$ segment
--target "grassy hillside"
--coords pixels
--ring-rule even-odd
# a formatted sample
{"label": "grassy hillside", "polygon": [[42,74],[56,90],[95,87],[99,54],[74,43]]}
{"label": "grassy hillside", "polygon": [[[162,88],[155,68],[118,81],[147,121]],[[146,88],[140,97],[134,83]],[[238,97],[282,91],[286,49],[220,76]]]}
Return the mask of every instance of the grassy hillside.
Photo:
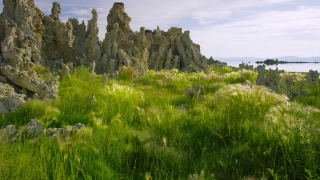
{"label": "grassy hillside", "polygon": [[[91,75],[86,68],[81,67],[75,69],[70,78],[63,77],[60,83],[59,100],[53,102],[31,101],[12,114],[0,115],[0,129],[11,123],[19,127],[37,117],[47,127],[63,127],[81,122],[90,128],[66,140],[55,141],[44,138],[37,142],[22,142],[14,144],[0,143],[0,179],[170,179],[320,179],[320,124],[319,85],[314,84],[306,86],[308,94],[291,101],[284,95],[278,94],[264,87],[253,85],[257,77],[257,72],[247,70],[233,71],[229,68],[213,68],[207,73],[181,73],[175,70],[157,72],[150,70],[145,76],[132,77],[129,72],[120,74],[119,80],[107,80],[105,84],[100,75]],[[186,89],[203,84],[205,92],[204,100],[194,96],[190,99],[186,94]]]}

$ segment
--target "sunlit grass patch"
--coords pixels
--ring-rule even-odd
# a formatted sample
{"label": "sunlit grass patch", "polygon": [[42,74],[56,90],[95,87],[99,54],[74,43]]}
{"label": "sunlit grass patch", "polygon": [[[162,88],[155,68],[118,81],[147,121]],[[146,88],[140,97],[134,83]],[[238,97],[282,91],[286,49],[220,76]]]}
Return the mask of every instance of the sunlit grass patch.
{"label": "sunlit grass patch", "polygon": [[[213,68],[207,72],[185,73],[175,70],[149,71],[144,75],[132,78],[131,73],[119,79],[107,79],[102,83],[102,76],[91,74],[86,67],[76,67],[69,77],[64,77],[60,80],[59,95],[60,99],[54,102],[44,101],[31,101],[15,112],[0,117],[2,127],[9,124],[22,126],[34,118],[45,124],[45,128],[65,127],[79,123],[84,123],[89,130],[67,139],[55,141],[43,138],[39,142],[12,144],[0,143],[0,179],[146,179],[180,179],[211,178],[220,179],[267,178],[294,179],[319,178],[320,112],[317,108],[318,85],[308,85],[306,99],[300,98],[294,101],[265,87],[254,85],[257,73],[253,71],[243,70],[234,72],[231,68]],[[197,85],[204,87],[205,97],[200,101],[190,101],[186,95],[186,90]],[[300,75],[293,81],[300,82]]]}
{"label": "sunlit grass patch", "polygon": [[258,75],[258,73],[250,70],[246,70],[242,69],[244,70],[236,71],[224,74],[223,76],[224,82],[228,83],[228,84],[245,83],[243,82],[248,81],[252,83],[254,83],[255,82]]}
{"label": "sunlit grass patch", "polygon": [[105,122],[110,122],[111,119],[119,114],[121,115],[121,117],[129,123],[135,123],[136,118],[137,120],[136,113],[137,109],[140,104],[144,102],[144,97],[142,92],[129,86],[125,85],[120,85],[115,83],[111,85],[106,87],[99,92],[99,102],[98,100],[99,107],[104,107],[102,108],[97,110],[97,112]]}

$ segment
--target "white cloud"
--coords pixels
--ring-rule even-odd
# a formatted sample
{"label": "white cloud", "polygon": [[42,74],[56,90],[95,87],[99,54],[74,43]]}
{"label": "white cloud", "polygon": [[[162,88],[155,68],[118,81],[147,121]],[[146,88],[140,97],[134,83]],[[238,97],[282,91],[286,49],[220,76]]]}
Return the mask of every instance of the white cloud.
{"label": "white cloud", "polygon": [[[269,57],[290,55],[305,56],[320,56],[320,14],[320,1],[278,0],[199,0],[195,1],[175,0],[149,1],[151,0],[123,0],[128,15],[132,18],[131,25],[132,30],[137,31],[142,26],[152,30],[159,25],[162,29],[166,30],[172,27],[180,27],[191,32],[191,36],[194,42],[201,45],[202,53],[207,56],[219,56],[223,57],[238,56],[246,56]],[[69,18],[78,18],[81,22],[83,18],[87,22],[91,17],[91,9],[94,8],[98,11],[98,22],[100,31],[99,36],[101,40],[104,38],[107,24],[106,18],[110,10],[113,5],[113,1],[107,1],[97,0],[93,1],[79,0],[57,0],[60,2],[62,9],[61,19],[65,21]],[[35,0],[36,5],[48,15],[50,14],[52,3],[45,0]]]}
{"label": "white cloud", "polygon": [[[219,25],[214,25],[206,28],[191,30],[194,41],[201,42],[202,51],[205,55],[209,56],[209,55],[226,57],[231,56],[246,56],[269,57],[289,55],[302,56],[309,56],[320,55],[320,34],[320,7],[306,7],[306,8],[287,11],[276,11],[260,13],[247,19],[227,23]],[[203,34],[207,35],[204,38]]]}

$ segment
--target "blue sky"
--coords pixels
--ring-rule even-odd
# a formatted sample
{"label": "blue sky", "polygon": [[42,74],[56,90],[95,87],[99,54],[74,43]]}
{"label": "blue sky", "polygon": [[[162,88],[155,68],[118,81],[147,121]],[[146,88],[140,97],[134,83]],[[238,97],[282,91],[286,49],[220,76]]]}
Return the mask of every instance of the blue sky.
{"label": "blue sky", "polygon": [[[160,1],[140,0],[123,0],[126,11],[132,19],[130,24],[133,31],[138,31],[141,26],[152,30],[158,26],[165,31],[171,27],[178,27],[191,31],[191,37],[194,42],[200,45],[202,54],[208,57],[242,57],[246,56],[253,57],[270,58],[284,56],[298,56],[303,57],[320,56],[320,0],[202,0],[193,1],[177,0],[164,0]],[[91,17],[91,11],[94,7],[98,12],[99,18],[98,22],[100,31],[99,36],[101,41],[104,37],[107,22],[106,18],[113,4],[113,1],[99,0],[60,0],[62,11],[60,18],[63,22],[70,18],[78,18],[80,21],[85,20],[85,24]],[[49,15],[52,7],[52,2],[47,0],[35,0],[35,4],[47,15]],[[0,4],[0,10],[4,6]]]}

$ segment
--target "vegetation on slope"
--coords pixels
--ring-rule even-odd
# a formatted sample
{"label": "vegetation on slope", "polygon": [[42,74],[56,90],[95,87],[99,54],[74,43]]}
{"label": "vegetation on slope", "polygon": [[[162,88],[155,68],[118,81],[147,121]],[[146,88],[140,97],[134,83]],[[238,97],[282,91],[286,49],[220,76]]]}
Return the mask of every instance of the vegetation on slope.
{"label": "vegetation on slope", "polygon": [[[30,101],[15,113],[0,116],[0,129],[11,123],[19,127],[25,124],[33,118],[37,118],[48,127],[62,127],[79,123],[85,124],[89,129],[66,140],[55,141],[44,138],[36,142],[24,142],[13,144],[0,143],[0,179],[242,179],[246,178],[257,179],[263,178],[274,179],[320,179],[320,142],[319,105],[319,84],[308,85],[308,95],[291,102],[286,96],[275,93],[264,87],[253,85],[257,77],[257,72],[244,70],[234,72],[229,68],[212,68],[208,73],[181,73],[176,70],[165,70],[158,72],[151,70],[144,76],[132,77],[128,71],[117,80],[104,81],[100,75],[91,75],[86,68],[80,67],[75,69],[70,78],[63,77],[60,83],[59,98],[56,102]],[[195,86],[199,84],[203,85],[206,93],[204,100],[189,100],[185,94],[187,88]]]}

